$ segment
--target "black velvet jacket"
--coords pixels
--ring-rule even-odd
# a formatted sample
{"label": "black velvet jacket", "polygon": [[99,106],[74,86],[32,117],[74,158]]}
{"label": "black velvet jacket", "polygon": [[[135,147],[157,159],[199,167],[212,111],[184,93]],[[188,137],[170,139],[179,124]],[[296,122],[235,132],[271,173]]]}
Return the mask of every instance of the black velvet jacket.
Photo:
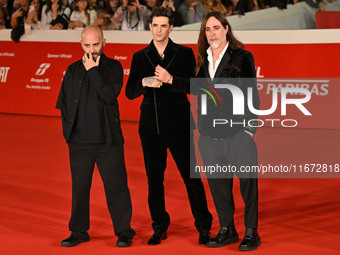
{"label": "black velvet jacket", "polygon": [[[169,42],[164,52],[164,60],[161,59],[152,41],[149,46],[135,53],[132,60],[129,78],[126,87],[126,96],[131,100],[143,95],[144,97],[140,107],[141,113],[140,117],[139,134],[168,134],[189,131],[192,118],[189,101],[186,94],[190,92],[190,77],[193,77],[195,62],[194,54],[190,48],[176,44],[169,38]],[[154,76],[155,69],[158,64],[166,69],[173,77],[173,81],[172,85],[164,83],[160,88],[151,88],[142,86],[142,78],[150,76]]]}
{"label": "black velvet jacket", "polygon": [[99,65],[98,67],[93,67],[87,71],[82,63],[82,60],[77,61],[69,66],[64,77],[57,102],[56,108],[61,110],[63,130],[63,134],[67,142],[69,142],[70,137],[78,109],[79,99],[81,89],[86,72],[90,79],[90,86],[96,86],[98,94],[99,110],[100,117],[106,142],[109,144],[118,141],[122,141],[122,133],[120,124],[118,103],[117,98],[121,90],[123,83],[123,70],[120,62],[109,58],[102,54]]}
{"label": "black velvet jacket", "polygon": [[[222,105],[216,105],[212,98],[208,96],[207,99],[207,115],[201,115],[201,98],[199,94],[198,99],[198,125],[200,133],[213,138],[227,138],[232,136],[242,129],[244,129],[254,134],[256,133],[257,120],[259,118],[249,110],[247,102],[248,90],[249,86],[254,90],[251,96],[253,105],[255,109],[259,109],[260,103],[257,86],[256,77],[256,73],[253,56],[250,52],[240,48],[235,50],[230,47],[228,47],[216,71],[213,81],[211,81],[208,68],[209,63],[206,55],[204,63],[197,75],[198,78],[209,77],[204,80],[209,86],[214,87],[214,84],[231,84],[236,86],[242,90],[244,98],[244,115],[233,115],[233,101],[234,99],[229,89],[216,89],[217,92],[221,99]],[[228,120],[229,124],[223,125],[217,125],[213,128],[213,119],[224,119]],[[240,124],[230,125],[231,120],[234,122],[240,123],[244,122],[246,125]],[[251,125],[247,125],[249,121]],[[254,119],[256,121],[250,121]]]}

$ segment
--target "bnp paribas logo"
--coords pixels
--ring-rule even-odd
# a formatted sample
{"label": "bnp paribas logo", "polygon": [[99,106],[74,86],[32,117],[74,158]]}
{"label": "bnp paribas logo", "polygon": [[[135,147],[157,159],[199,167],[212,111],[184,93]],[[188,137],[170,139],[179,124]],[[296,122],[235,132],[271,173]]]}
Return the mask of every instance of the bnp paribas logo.
{"label": "bnp paribas logo", "polygon": [[46,71],[51,65],[50,63],[42,63],[39,67],[35,74],[35,75],[40,76],[44,75]]}

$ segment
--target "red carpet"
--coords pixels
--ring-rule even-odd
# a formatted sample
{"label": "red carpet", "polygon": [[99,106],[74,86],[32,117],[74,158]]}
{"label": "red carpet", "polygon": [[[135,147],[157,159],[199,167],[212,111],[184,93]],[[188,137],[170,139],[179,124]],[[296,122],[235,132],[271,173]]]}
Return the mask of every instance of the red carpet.
{"label": "red carpet", "polygon": [[[91,194],[91,227],[89,233],[92,241],[72,248],[64,248],[59,246],[60,241],[69,235],[67,224],[70,216],[71,196],[71,181],[69,167],[67,146],[62,136],[60,118],[0,114],[0,171],[1,175],[0,194],[0,254],[125,254],[240,254],[237,248],[239,243],[213,249],[198,245],[198,234],[194,228],[187,197],[183,184],[171,158],[166,173],[165,183],[167,208],[171,217],[171,223],[168,233],[168,239],[158,246],[150,247],[145,244],[152,233],[150,216],[147,205],[147,185],[141,149],[137,131],[138,123],[122,122],[125,141],[125,148],[128,176],[133,205],[133,215],[132,226],[137,232],[131,248],[115,248],[116,241],[106,205],[104,192],[98,171],[95,171]],[[340,179],[260,179],[259,230],[263,244],[253,254],[339,254],[340,224]],[[256,137],[260,163],[279,165],[298,162],[309,163],[320,163],[327,162],[340,163],[340,131],[295,129],[266,129],[260,130]],[[244,234],[243,219],[243,203],[240,196],[238,181],[234,184],[236,207],[235,224],[241,238]],[[218,220],[206,180],[204,180],[208,198],[209,207],[214,217],[212,235],[216,234],[219,228]]]}

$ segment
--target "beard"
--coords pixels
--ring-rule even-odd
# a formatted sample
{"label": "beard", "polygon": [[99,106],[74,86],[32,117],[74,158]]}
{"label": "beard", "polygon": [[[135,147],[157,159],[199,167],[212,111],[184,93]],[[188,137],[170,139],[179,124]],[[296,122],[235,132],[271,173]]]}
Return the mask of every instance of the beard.
{"label": "beard", "polygon": [[[101,56],[103,54],[104,44],[103,44],[100,50],[99,51],[99,52],[96,51],[92,53],[92,57],[94,61],[96,61],[98,56]],[[83,52],[87,54],[88,57],[89,55],[89,53],[86,53],[84,49],[83,48]]]}
{"label": "beard", "polygon": [[[226,38],[227,37],[223,37],[222,41],[220,43],[214,42],[210,42],[210,39],[209,42],[210,46],[214,49],[217,49],[218,48],[225,42]],[[219,38],[211,37],[213,38],[209,38],[212,39],[217,39]]]}

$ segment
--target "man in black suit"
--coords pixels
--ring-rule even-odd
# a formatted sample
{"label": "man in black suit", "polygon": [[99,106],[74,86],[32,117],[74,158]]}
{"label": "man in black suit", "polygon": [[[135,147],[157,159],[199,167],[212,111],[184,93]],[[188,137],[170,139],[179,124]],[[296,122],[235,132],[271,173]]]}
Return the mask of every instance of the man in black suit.
{"label": "man in black suit", "polygon": [[108,207],[113,224],[115,233],[119,237],[116,246],[121,247],[130,246],[135,232],[130,226],[132,208],[130,194],[127,184],[127,176],[124,157],[123,138],[120,124],[117,98],[122,87],[123,77],[123,70],[121,64],[117,61],[106,57],[103,53],[105,42],[102,30],[96,26],[90,26],[83,29],[81,43],[84,54],[82,59],[70,65],[67,70],[61,87],[56,107],[61,110],[64,137],[68,143],[72,180],[72,207],[71,218],[69,222],[69,230],[72,231],[71,236],[60,243],[62,247],[71,247],[90,240],[87,232],[89,228],[89,205],[90,191],[95,162],[96,163],[103,181]]}
{"label": "man in black suit", "polygon": [[208,210],[203,184],[200,178],[190,179],[190,170],[195,160],[194,152],[190,153],[190,146],[193,142],[193,134],[189,124],[192,119],[190,107],[186,93],[189,92],[190,79],[193,75],[195,64],[194,54],[191,49],[174,43],[169,37],[173,24],[173,18],[170,11],[163,7],[153,9],[150,20],[150,29],[153,35],[153,40],[148,47],[135,53],[132,60],[129,78],[126,87],[126,96],[131,100],[143,95],[143,100],[140,108],[141,110],[139,130],[149,188],[148,199],[154,233],[147,243],[151,245],[160,244],[161,240],[167,237],[167,230],[170,223],[170,218],[165,208],[163,180],[166,167],[167,149],[169,149],[176,163],[186,187],[196,227],[199,232],[199,244],[205,244],[209,239],[209,233],[211,226],[212,216]]}
{"label": "man in black suit", "polygon": [[[202,99],[199,95],[198,123],[200,135],[199,146],[204,166],[231,166],[240,180],[241,194],[245,203],[244,220],[246,230],[243,240],[239,246],[239,250],[247,251],[256,249],[261,241],[257,231],[258,223],[258,182],[256,173],[243,173],[241,167],[252,166],[257,166],[257,148],[253,138],[256,131],[257,117],[246,106],[243,115],[234,115],[233,103],[238,100],[226,89],[217,89],[222,102],[217,108],[214,101],[207,97],[206,114],[202,114]],[[230,25],[225,17],[221,13],[211,12],[203,19],[197,46],[197,53],[198,63],[196,69],[197,77],[205,77],[204,81],[212,86],[216,84],[233,84],[236,91],[242,91],[247,106],[248,87],[252,89],[252,101],[255,109],[259,108],[259,99],[256,81],[256,75],[253,56],[250,52],[243,49],[243,44],[234,37]],[[233,170],[226,173],[208,175],[208,180],[221,226],[219,233],[206,244],[210,247],[221,247],[230,243],[237,242],[239,238],[234,225],[234,213],[235,209],[232,191],[233,183]],[[221,118],[226,119],[229,125],[224,121],[224,125],[213,125],[214,121]],[[196,90],[194,84],[192,89]]]}

